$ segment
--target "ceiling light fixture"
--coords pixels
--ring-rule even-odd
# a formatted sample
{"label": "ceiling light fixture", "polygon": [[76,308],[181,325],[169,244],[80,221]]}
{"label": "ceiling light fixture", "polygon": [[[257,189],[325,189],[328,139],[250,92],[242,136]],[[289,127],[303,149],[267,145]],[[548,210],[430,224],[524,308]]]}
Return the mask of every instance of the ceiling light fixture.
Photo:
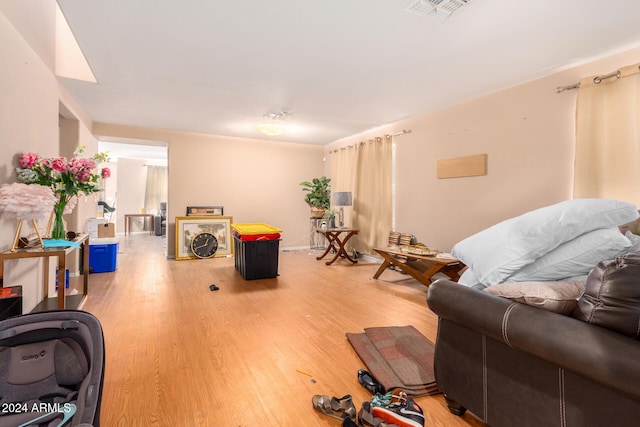
{"label": "ceiling light fixture", "polygon": [[266,136],[277,136],[282,134],[286,131],[284,125],[277,123],[264,123],[260,124],[256,127],[259,133]]}
{"label": "ceiling light fixture", "polygon": [[448,18],[455,11],[469,2],[471,0],[413,0],[405,9],[405,11],[421,16],[426,16],[441,22]]}
{"label": "ceiling light fixture", "polygon": [[292,114],[286,111],[280,111],[278,112],[269,112],[263,115],[263,117],[266,121],[257,125],[256,128],[261,135],[270,136],[277,136],[285,133],[286,129],[285,125],[278,122],[284,120],[285,120],[291,116]]}

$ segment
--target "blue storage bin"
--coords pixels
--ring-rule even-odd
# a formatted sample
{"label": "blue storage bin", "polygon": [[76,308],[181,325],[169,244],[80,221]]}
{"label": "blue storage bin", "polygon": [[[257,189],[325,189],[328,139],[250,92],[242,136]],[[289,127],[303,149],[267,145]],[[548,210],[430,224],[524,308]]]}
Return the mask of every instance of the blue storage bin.
{"label": "blue storage bin", "polygon": [[[69,269],[66,269],[65,272],[65,288],[68,289],[69,287],[69,278],[70,276]],[[56,268],[56,273],[55,277],[56,277],[55,286],[56,292],[58,289],[59,283],[58,278],[58,274],[59,270],[60,269]]]}
{"label": "blue storage bin", "polygon": [[111,272],[117,270],[117,256],[119,244],[117,242],[113,243],[90,243],[89,263],[91,271],[94,273],[107,272]]}

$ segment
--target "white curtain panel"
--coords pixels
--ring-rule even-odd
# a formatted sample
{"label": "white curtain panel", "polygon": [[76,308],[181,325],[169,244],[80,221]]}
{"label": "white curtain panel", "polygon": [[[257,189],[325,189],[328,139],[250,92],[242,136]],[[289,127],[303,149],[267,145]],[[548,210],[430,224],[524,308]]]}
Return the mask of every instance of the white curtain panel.
{"label": "white curtain panel", "polygon": [[144,208],[146,213],[158,214],[161,201],[162,202],[167,202],[168,194],[168,168],[165,166],[157,166],[147,165],[147,173]]}
{"label": "white curtain panel", "polygon": [[574,180],[574,198],[605,198],[621,200],[640,205],[640,63],[620,68],[618,77],[605,78],[599,84],[594,81],[595,75],[581,80],[577,101],[576,120],[576,148]]}
{"label": "white curtain panel", "polygon": [[350,211],[345,207],[345,226],[359,230],[359,234],[351,240],[353,248],[362,253],[373,253],[372,248],[386,245],[392,222],[392,138],[389,134],[335,150],[332,159],[332,180],[331,184],[332,192],[341,191],[348,191],[352,192],[353,205]]}

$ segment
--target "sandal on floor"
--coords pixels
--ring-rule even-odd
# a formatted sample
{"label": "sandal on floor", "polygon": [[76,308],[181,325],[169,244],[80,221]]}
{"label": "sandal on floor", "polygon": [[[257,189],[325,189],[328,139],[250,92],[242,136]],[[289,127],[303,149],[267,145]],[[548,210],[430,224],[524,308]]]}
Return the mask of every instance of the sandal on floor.
{"label": "sandal on floor", "polygon": [[367,371],[363,369],[359,369],[357,375],[359,383],[368,390],[374,395],[379,394],[385,394],[385,390],[384,386],[380,383]]}
{"label": "sandal on floor", "polygon": [[352,419],[348,417],[345,417],[342,423],[342,427],[358,427],[358,425],[355,420]]}
{"label": "sandal on floor", "polygon": [[351,395],[346,395],[340,398],[334,397],[330,398],[326,395],[313,395],[312,400],[313,408],[322,413],[341,420],[348,418],[352,420],[356,420],[356,409],[352,401]]}

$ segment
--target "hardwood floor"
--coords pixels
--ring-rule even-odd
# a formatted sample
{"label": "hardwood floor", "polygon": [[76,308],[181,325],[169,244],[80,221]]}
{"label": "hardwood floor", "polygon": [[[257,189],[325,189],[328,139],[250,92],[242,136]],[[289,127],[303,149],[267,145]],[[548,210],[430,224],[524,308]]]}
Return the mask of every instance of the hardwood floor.
{"label": "hardwood floor", "polygon": [[[385,272],[379,281],[371,278],[379,265],[362,259],[355,266],[341,259],[329,267],[314,258],[318,252],[302,251],[280,252],[279,278],[245,281],[235,269],[233,258],[178,261],[165,259],[162,237],[134,234],[121,238],[116,272],[90,275],[89,296],[83,308],[98,317],[103,326],[106,344],[106,359],[101,418],[103,426],[340,426],[340,421],[314,411],[311,402],[312,396],[319,393],[337,397],[352,393],[357,409],[371,396],[357,381],[356,371],[364,366],[345,337],[346,332],[362,332],[365,327],[413,325],[427,337],[435,342],[437,319],[426,307],[426,288],[407,276],[391,271]],[[427,426],[483,426],[471,414],[459,418],[449,413],[441,395],[415,399],[424,409]],[[218,292],[208,290],[211,283],[220,286]]]}

